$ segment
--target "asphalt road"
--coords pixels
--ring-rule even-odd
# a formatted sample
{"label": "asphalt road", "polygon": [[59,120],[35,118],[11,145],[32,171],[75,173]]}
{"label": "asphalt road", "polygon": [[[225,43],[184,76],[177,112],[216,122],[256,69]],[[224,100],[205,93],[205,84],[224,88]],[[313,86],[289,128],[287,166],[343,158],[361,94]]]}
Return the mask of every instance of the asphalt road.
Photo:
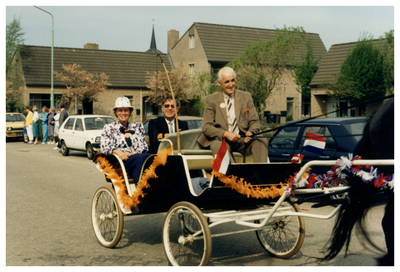
{"label": "asphalt road", "polygon": [[[6,266],[164,266],[168,265],[162,246],[162,226],[165,214],[138,215],[125,217],[123,237],[114,249],[103,248],[97,241],[92,229],[90,213],[93,194],[99,187],[107,184],[102,173],[98,171],[92,161],[87,159],[84,152],[71,151],[69,156],[64,157],[50,145],[28,145],[21,142],[7,142],[5,146],[6,150]],[[213,238],[211,259],[209,265],[215,266],[376,266],[375,258],[382,255],[365,249],[354,234],[349,250],[349,255],[344,259],[344,250],[333,260],[326,262],[320,262],[319,258],[323,256],[321,250],[329,238],[332,230],[334,220],[306,219],[306,236],[302,247],[297,254],[289,259],[278,259],[270,256],[262,249],[254,232]],[[383,206],[377,206],[369,213],[367,221],[372,239],[381,247],[385,248],[383,233],[380,224],[383,213]],[[309,204],[304,204],[300,207],[306,212],[326,214],[332,211],[331,207],[311,209]],[[226,230],[235,230],[237,225],[223,225]]]}

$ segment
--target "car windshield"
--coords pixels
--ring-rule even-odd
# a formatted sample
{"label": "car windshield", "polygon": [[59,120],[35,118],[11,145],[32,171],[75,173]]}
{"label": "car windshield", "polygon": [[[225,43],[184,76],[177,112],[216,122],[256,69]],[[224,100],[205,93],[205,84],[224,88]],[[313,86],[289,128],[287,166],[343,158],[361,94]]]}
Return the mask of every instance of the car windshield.
{"label": "car windshield", "polygon": [[366,124],[366,123],[364,120],[363,122],[349,123],[344,124],[344,126],[349,132],[349,134],[353,135],[357,142],[361,140],[363,133],[364,128]]}
{"label": "car windshield", "polygon": [[201,128],[202,124],[202,120],[200,119],[198,120],[187,120],[189,130],[190,129],[196,129]]}
{"label": "car windshield", "polygon": [[86,130],[102,130],[105,124],[108,124],[114,122],[114,120],[110,117],[92,117],[88,118],[85,118],[85,124]]}
{"label": "car windshield", "polygon": [[6,122],[14,122],[25,121],[25,117],[21,114],[6,114]]}
{"label": "car windshield", "polygon": [[300,126],[289,126],[281,129],[276,132],[273,137],[270,141],[269,143],[271,147],[276,148],[286,148],[293,149],[298,134],[300,130]]}

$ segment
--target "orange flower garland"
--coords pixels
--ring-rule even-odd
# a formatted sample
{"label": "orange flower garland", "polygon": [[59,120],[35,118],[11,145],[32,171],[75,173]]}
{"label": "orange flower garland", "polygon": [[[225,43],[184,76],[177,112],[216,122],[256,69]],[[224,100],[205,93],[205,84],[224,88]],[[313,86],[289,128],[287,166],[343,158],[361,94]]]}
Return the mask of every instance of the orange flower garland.
{"label": "orange flower garland", "polygon": [[230,188],[234,190],[243,195],[245,195],[249,198],[250,197],[258,199],[273,198],[280,197],[284,192],[286,187],[281,183],[281,189],[275,186],[267,187],[263,188],[259,186],[254,186],[247,182],[241,177],[238,181],[238,177],[231,175],[227,176],[219,172],[212,170],[212,174],[220,180],[225,186]]}
{"label": "orange flower garland", "polygon": [[156,168],[161,165],[165,165],[169,154],[172,154],[173,148],[172,146],[170,149],[166,149],[159,152],[155,156],[152,164],[143,172],[140,181],[136,185],[136,189],[131,196],[128,195],[126,185],[123,176],[121,168],[116,168],[117,165],[111,165],[108,161],[104,156],[100,155],[97,157],[96,162],[98,165],[99,170],[106,174],[107,178],[113,181],[113,185],[119,188],[117,193],[118,199],[124,203],[124,208],[126,207],[129,209],[141,203],[143,197],[147,194],[143,192],[143,188],[149,188],[148,180],[151,178],[157,178],[155,171]]}

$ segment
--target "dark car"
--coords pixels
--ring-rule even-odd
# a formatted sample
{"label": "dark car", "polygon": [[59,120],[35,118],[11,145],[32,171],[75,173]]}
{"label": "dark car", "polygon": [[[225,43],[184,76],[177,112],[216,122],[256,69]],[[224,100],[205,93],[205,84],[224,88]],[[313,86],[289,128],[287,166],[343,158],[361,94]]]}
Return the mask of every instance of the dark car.
{"label": "dark car", "polygon": [[[277,130],[269,140],[269,158],[271,162],[289,162],[295,154],[304,154],[303,163],[313,160],[335,160],[343,156],[348,156],[349,153],[352,153],[358,142],[362,137],[363,130],[367,119],[361,116],[356,118],[326,118],[309,120],[299,123],[295,121],[285,123],[282,127]],[[305,138],[306,132],[322,134],[325,138],[326,142],[325,148],[321,155],[305,151],[302,152]]]}

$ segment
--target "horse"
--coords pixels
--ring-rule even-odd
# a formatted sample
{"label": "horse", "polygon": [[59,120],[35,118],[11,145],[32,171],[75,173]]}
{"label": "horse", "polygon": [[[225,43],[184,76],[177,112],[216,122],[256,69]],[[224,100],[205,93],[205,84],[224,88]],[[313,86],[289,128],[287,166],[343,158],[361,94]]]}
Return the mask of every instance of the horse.
{"label": "horse", "polygon": [[[384,233],[387,250],[387,254],[377,260],[378,265],[387,266],[394,266],[394,193],[392,188],[386,188],[378,193],[379,189],[365,183],[358,176],[351,176],[349,180],[350,191],[348,192],[349,202],[342,205],[338,213],[332,234],[323,251],[325,254],[324,260],[330,260],[337,256],[337,255],[346,244],[345,257],[347,253],[353,228],[356,225],[361,232],[363,238],[376,249],[384,253],[384,251],[371,241],[365,228],[365,223],[364,219],[367,212],[371,207],[379,204],[386,203],[385,213],[381,223]],[[367,121],[363,132],[363,136],[355,148],[353,154],[361,156],[362,159],[394,159],[394,97],[380,107]],[[386,175],[394,173],[394,166],[380,166],[378,170]],[[381,195],[385,197],[378,197]]]}

